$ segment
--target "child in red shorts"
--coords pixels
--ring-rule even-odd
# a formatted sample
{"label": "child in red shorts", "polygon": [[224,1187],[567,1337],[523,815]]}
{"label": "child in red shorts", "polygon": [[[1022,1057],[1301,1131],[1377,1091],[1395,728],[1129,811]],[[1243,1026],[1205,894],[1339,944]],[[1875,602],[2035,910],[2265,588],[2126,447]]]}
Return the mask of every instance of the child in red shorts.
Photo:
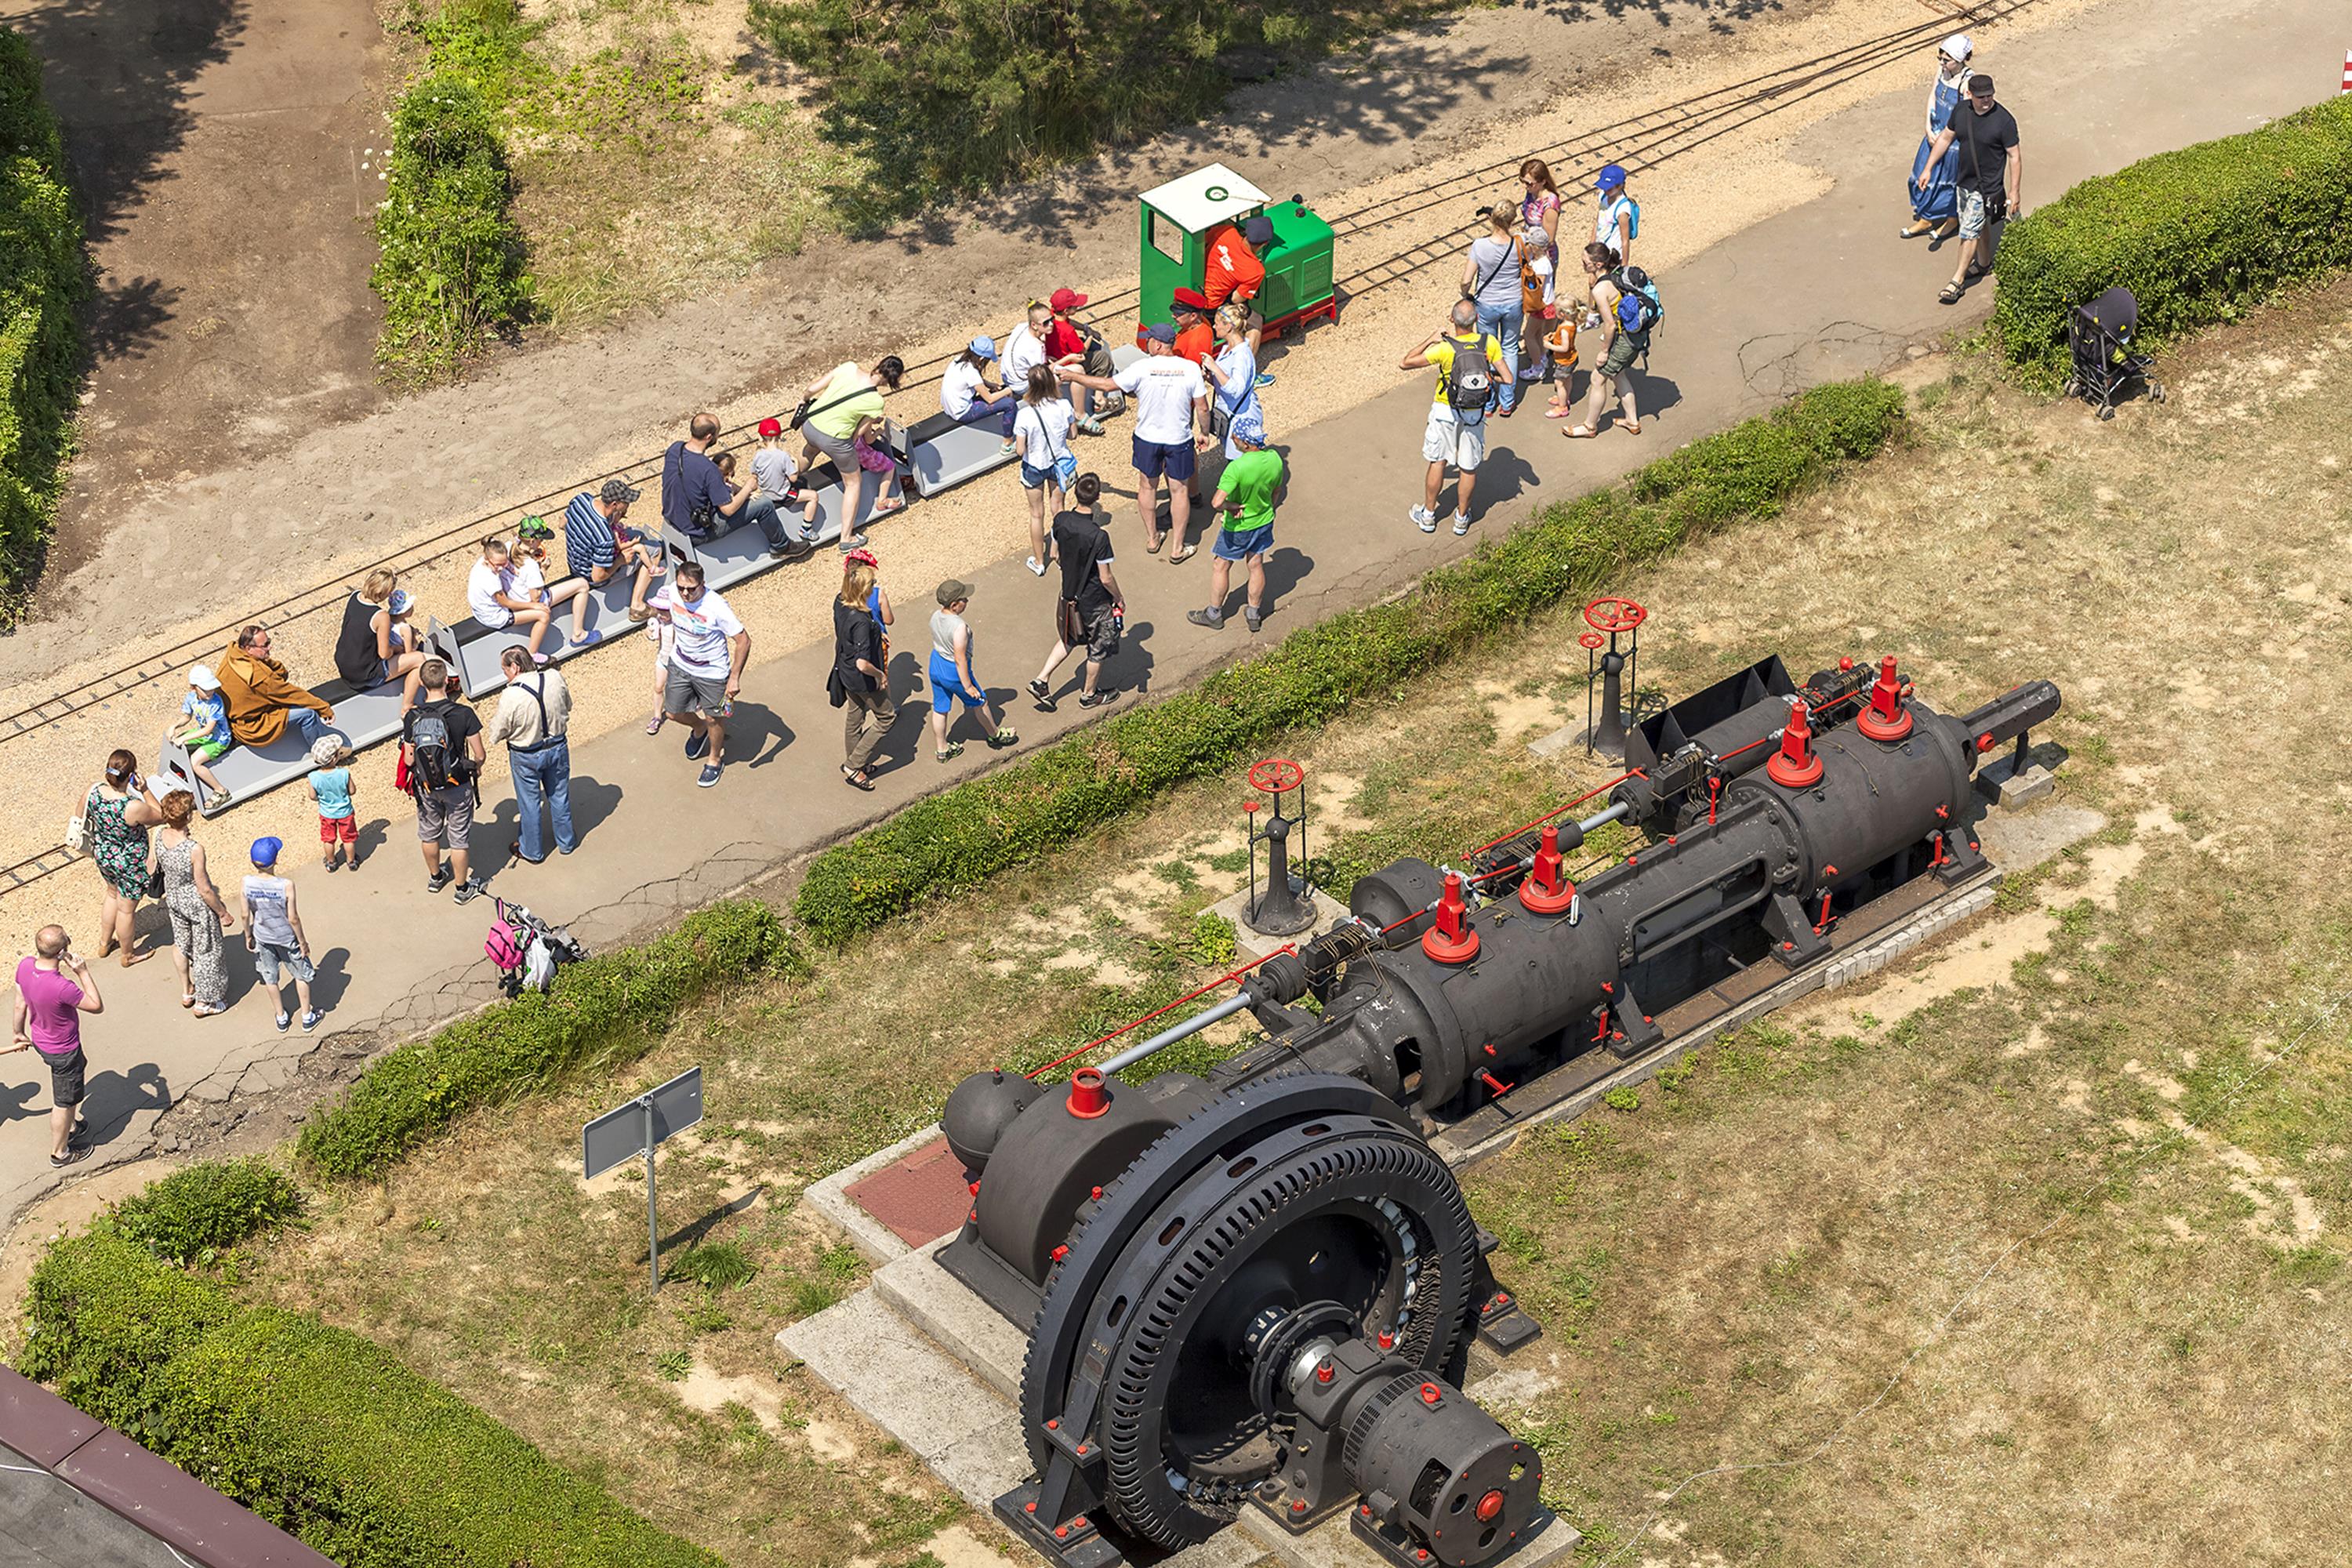
{"label": "child in red shorts", "polygon": [[309,752],[314,770],[308,774],[309,788],[317,805],[324,869],[331,874],[342,861],[343,846],[348,846],[348,864],[354,869],[361,863],[356,832],[355,785],[349,764],[354,754],[341,738],[331,734],[320,737]]}

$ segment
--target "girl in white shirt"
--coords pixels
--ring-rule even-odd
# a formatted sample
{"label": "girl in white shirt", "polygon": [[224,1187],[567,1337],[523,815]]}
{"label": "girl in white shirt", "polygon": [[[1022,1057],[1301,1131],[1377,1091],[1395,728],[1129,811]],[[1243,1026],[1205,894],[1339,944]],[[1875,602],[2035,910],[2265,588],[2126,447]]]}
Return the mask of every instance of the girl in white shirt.
{"label": "girl in white shirt", "polygon": [[1016,452],[1012,431],[1020,395],[1008,388],[992,392],[986,381],[985,367],[998,357],[992,338],[983,335],[977,337],[947,366],[941,379],[941,402],[943,411],[962,424],[982,425],[992,418],[997,422],[1002,437],[1001,453],[1009,456]]}

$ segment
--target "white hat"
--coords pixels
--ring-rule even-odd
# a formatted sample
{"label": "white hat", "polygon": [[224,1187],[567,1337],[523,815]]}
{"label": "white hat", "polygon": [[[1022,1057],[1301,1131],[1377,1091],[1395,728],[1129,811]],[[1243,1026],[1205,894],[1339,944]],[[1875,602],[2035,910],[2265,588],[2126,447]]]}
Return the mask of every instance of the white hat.
{"label": "white hat", "polygon": [[193,667],[189,674],[190,684],[205,691],[219,691],[222,684],[209,666],[199,664]]}
{"label": "white hat", "polygon": [[1956,61],[1965,63],[1972,55],[1972,42],[1966,34],[1955,34],[1945,40],[1939,47],[1939,52],[1951,58]]}

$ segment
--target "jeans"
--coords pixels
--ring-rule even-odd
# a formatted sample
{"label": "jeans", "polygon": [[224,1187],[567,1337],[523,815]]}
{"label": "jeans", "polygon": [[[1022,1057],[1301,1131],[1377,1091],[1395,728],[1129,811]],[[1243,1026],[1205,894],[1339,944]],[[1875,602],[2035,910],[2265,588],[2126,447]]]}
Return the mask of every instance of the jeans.
{"label": "jeans", "polygon": [[570,762],[568,742],[561,740],[531,752],[509,747],[509,763],[520,814],[520,852],[524,859],[538,861],[547,853],[542,838],[541,805],[543,799],[552,817],[556,847],[568,854],[574,848],[575,839],[569,802]]}
{"label": "jeans", "polygon": [[976,394],[969,410],[959,423],[979,426],[994,416],[1003,438],[1011,439],[1020,402],[1020,394],[1007,388],[992,398],[984,394]]}
{"label": "jeans", "polygon": [[767,495],[755,493],[745,502],[741,515],[759,527],[772,552],[782,552],[793,543],[809,542],[811,539],[803,537],[799,514],[794,514],[793,526],[788,529],[776,502]]}
{"label": "jeans", "polygon": [[298,706],[287,709],[288,727],[299,736],[306,749],[313,745],[323,736],[334,733],[340,739],[346,739],[314,710],[308,707]]}
{"label": "jeans", "polygon": [[1519,303],[1516,302],[1499,310],[1482,305],[1478,308],[1477,318],[1480,329],[1498,339],[1504,364],[1499,374],[1498,407],[1500,412],[1508,413],[1515,407],[1518,394],[1519,336],[1522,309]]}

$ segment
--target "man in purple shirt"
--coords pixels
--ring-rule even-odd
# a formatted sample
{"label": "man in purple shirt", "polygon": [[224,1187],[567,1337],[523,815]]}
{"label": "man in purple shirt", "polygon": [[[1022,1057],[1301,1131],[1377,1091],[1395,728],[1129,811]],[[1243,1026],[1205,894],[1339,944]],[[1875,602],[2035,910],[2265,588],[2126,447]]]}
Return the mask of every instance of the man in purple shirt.
{"label": "man in purple shirt", "polygon": [[102,1013],[103,1003],[87,961],[70,952],[68,933],[54,923],[37,932],[34,954],[21,959],[15,974],[17,994],[10,1053],[33,1048],[50,1069],[53,1089],[51,1165],[64,1168],[89,1157],[89,1148],[74,1141],[88,1126],[77,1110],[84,1097],[86,1061],[79,1037],[79,1015]]}

